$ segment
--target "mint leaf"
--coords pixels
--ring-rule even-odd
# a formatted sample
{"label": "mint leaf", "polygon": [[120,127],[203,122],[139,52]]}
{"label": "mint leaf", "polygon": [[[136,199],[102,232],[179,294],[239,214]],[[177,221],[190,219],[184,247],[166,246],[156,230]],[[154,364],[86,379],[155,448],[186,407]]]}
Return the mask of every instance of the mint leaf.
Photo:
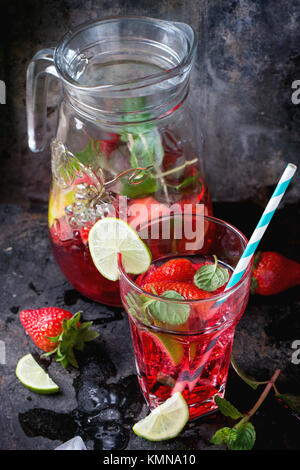
{"label": "mint leaf", "polygon": [[234,419],[242,418],[243,414],[239,411],[228,401],[224,398],[222,398],[217,395],[216,397],[215,395],[215,402],[223,415],[231,418]]}
{"label": "mint leaf", "polygon": [[225,427],[218,430],[212,437],[210,442],[213,444],[218,445],[225,443],[230,450],[250,450],[253,448],[256,438],[256,434],[254,426],[250,422],[246,422],[233,428]]}
{"label": "mint leaf", "polygon": [[235,438],[228,441],[227,443],[228,449],[233,450],[250,450],[253,448],[256,438],[256,434],[254,426],[249,422],[247,422],[238,427],[233,428],[236,432]]}
{"label": "mint leaf", "polygon": [[148,195],[154,193],[160,189],[160,185],[156,178],[150,175],[141,182],[137,184],[133,184],[127,181],[123,181],[123,185],[122,187],[121,194],[128,197],[132,199]]}
{"label": "mint leaf", "polygon": [[228,445],[229,443],[229,445],[235,440],[237,435],[237,431],[234,428],[224,427],[215,432],[210,441],[211,443],[216,445],[220,445],[224,443]]}
{"label": "mint leaf", "polygon": [[149,299],[145,298],[146,300],[145,302],[144,300],[144,296],[142,295],[138,295],[134,293],[127,293],[129,294],[125,295],[125,299],[127,304],[127,310],[129,314],[137,319],[146,325],[151,325],[152,322],[150,320],[147,314],[146,308],[148,304]]}
{"label": "mint leaf", "polygon": [[198,171],[195,175],[185,178],[182,182],[177,184],[178,185],[173,185],[169,183],[167,183],[167,186],[177,190],[180,190],[188,186],[190,186],[199,179],[199,175]]}
{"label": "mint leaf", "polygon": [[231,356],[231,362],[232,366],[235,371],[243,381],[249,385],[252,389],[256,390],[258,387],[260,385],[268,383],[268,381],[258,381],[252,377],[248,375],[243,371],[241,369],[237,364],[232,354]]}
{"label": "mint leaf", "polygon": [[208,292],[212,292],[221,287],[228,282],[229,278],[229,273],[227,269],[219,266],[217,257],[214,254],[215,264],[206,264],[200,267],[197,271],[194,276],[194,284],[199,288]]}
{"label": "mint leaf", "polygon": [[81,163],[85,166],[87,166],[89,164],[93,164],[93,163],[95,159],[95,154],[96,154],[95,150],[93,146],[93,142],[95,142],[91,139],[90,139],[87,146],[81,151],[77,152],[76,151],[76,156],[80,162]]}
{"label": "mint leaf", "polygon": [[[164,323],[168,323],[172,325],[177,325],[185,323],[189,316],[190,312],[190,306],[186,304],[178,303],[170,303],[158,300],[153,300],[148,306],[151,313],[153,315],[159,320]],[[179,300],[184,300],[184,297],[175,291],[169,290],[164,292],[161,296],[168,299]]]}
{"label": "mint leaf", "polygon": [[284,401],[292,410],[298,413],[300,413],[300,396],[298,395],[293,395],[288,393],[284,394],[276,393],[275,396],[280,399]]}
{"label": "mint leaf", "polygon": [[164,156],[164,151],[160,133],[155,124],[151,120],[151,114],[146,112],[139,116],[139,120],[142,119],[147,122],[140,124],[136,124],[135,122],[137,118],[135,112],[145,108],[145,102],[144,97],[139,97],[137,98],[130,98],[124,101],[124,112],[126,113],[121,117],[125,124],[121,136],[121,140],[128,143],[128,147],[130,151],[130,163],[133,168],[140,167],[145,167],[151,165],[160,166]]}

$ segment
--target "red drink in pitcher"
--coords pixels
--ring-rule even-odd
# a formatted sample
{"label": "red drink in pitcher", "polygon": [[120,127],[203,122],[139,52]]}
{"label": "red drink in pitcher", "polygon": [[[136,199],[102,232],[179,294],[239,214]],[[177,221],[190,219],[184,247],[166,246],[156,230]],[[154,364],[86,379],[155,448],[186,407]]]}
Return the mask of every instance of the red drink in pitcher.
{"label": "red drink in pitcher", "polygon": [[[121,305],[118,282],[111,282],[101,276],[93,265],[87,243],[89,230],[97,220],[112,214],[134,224],[136,205],[160,206],[163,212],[174,204],[204,204],[206,214],[211,214],[211,204],[205,179],[203,142],[197,104],[189,90],[190,76],[196,55],[197,39],[194,29],[186,24],[144,17],[119,16],[101,19],[74,27],[61,38],[56,47],[39,51],[29,64],[27,76],[27,115],[29,148],[35,153],[44,150],[48,141],[47,127],[47,87],[50,80],[55,80],[62,90],[57,101],[57,127],[51,143],[52,182],[49,207],[49,226],[51,243],[56,261],[69,282],[84,295],[96,301],[112,305]],[[121,195],[126,201],[126,210],[120,213],[119,203]],[[147,211],[143,221],[149,221],[153,216]]]}

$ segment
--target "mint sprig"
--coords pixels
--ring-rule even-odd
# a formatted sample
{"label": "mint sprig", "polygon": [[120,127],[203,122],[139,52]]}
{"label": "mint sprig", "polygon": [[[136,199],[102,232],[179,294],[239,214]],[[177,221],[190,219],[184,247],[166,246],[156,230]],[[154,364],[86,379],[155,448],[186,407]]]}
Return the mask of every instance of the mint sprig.
{"label": "mint sprig", "polygon": [[235,406],[225,399],[218,396],[215,397],[215,402],[218,406],[221,413],[230,418],[236,420],[241,417],[241,419],[236,425],[231,428],[227,427],[220,428],[212,437],[210,442],[216,445],[226,444],[229,450],[251,450],[255,444],[256,436],[255,428],[249,419],[254,415],[265,399],[272,387],[276,388],[274,384],[280,374],[280,370],[277,369],[267,384],[261,395],[253,407],[246,414],[242,414]]}
{"label": "mint sprig", "polygon": [[227,269],[219,266],[217,256],[213,255],[215,261],[214,264],[206,264],[200,267],[197,271],[194,276],[194,283],[198,288],[208,292],[212,292],[221,287],[227,283],[229,279],[229,273]]}

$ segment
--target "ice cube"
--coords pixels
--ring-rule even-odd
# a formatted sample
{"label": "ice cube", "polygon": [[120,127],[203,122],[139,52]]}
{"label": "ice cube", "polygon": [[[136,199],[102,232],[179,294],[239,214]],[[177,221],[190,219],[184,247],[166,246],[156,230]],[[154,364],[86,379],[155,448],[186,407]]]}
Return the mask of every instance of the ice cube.
{"label": "ice cube", "polygon": [[81,437],[80,436],[76,436],[62,444],[56,448],[54,449],[57,450],[87,450],[87,449]]}

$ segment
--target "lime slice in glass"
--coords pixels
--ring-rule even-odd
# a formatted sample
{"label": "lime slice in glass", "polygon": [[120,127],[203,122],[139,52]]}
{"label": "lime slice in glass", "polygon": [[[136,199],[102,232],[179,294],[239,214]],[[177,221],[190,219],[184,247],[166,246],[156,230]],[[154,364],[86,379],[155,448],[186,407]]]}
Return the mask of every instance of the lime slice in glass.
{"label": "lime slice in glass", "polygon": [[17,365],[16,370],[16,374],[19,380],[29,389],[37,393],[44,394],[50,394],[58,392],[59,388],[49,376],[38,364],[34,359],[31,354],[27,354],[20,359]]}
{"label": "lime slice in glass", "polygon": [[122,261],[125,271],[132,274],[140,274],[146,271],[149,267],[151,263],[151,254],[148,248],[133,229],[123,220],[111,217],[107,217],[97,221],[91,229],[88,240],[90,252],[94,263],[99,272],[106,278],[112,281],[119,280],[118,259],[118,253],[122,254]]}
{"label": "lime slice in glass", "polygon": [[189,410],[186,402],[180,392],[176,392],[161,405],[154,409],[148,416],[141,420],[133,426],[133,431],[139,436],[151,441],[160,441],[170,439],[176,437],[182,430],[186,424],[189,418]]}

